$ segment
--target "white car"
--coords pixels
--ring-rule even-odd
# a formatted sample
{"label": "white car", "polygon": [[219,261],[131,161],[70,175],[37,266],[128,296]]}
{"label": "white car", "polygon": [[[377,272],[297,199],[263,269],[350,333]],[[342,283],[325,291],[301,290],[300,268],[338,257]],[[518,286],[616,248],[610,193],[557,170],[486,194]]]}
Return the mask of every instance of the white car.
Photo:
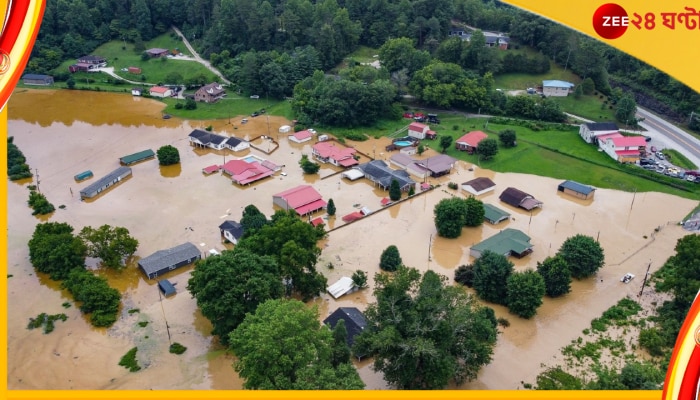
{"label": "white car", "polygon": [[287,173],[285,172],[281,172],[280,175],[283,176],[287,176]]}

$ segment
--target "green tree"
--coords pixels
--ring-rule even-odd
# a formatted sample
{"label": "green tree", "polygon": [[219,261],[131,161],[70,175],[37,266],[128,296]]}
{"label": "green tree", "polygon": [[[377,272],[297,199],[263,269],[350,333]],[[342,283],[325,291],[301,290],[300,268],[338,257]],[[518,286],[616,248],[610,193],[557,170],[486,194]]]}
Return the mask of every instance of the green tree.
{"label": "green tree", "polygon": [[327,206],[327,212],[329,216],[334,216],[336,213],[336,208],[333,199],[329,199]]}
{"label": "green tree", "polygon": [[589,277],[595,274],[604,264],[604,252],[599,243],[589,236],[578,234],[577,235],[567,238],[562,245],[557,253],[557,255],[562,257],[566,262],[571,272],[571,276],[577,279],[581,279]]}
{"label": "green tree", "polygon": [[477,146],[476,153],[480,156],[481,160],[488,160],[494,157],[498,152],[498,145],[496,140],[491,138],[485,138],[479,142]]}
{"label": "green tree", "polygon": [[580,379],[562,370],[560,366],[549,368],[549,369],[539,374],[536,379],[536,390],[579,390],[583,389],[583,384]]}
{"label": "green tree", "polygon": [[280,276],[284,281],[287,287],[288,294],[298,293],[304,302],[318,295],[326,289],[327,279],[315,269],[321,251],[316,243],[326,234],[322,227],[315,227],[299,218],[298,214],[292,210],[288,211],[278,210],[272,217],[270,222],[239,241],[238,246],[247,249],[256,254],[263,256],[269,255],[275,258],[280,268]]}
{"label": "green tree", "polygon": [[408,194],[407,192],[408,197],[415,195],[415,185],[411,185],[409,187]]}
{"label": "green tree", "polygon": [[473,287],[474,273],[473,265],[467,264],[469,265],[462,265],[455,269],[455,281],[459,283],[468,287]]}
{"label": "green tree", "polygon": [[513,272],[514,266],[505,256],[487,250],[482,252],[480,257],[473,263],[473,286],[478,296],[484,300],[498,304],[507,304],[507,285],[508,279]]}
{"label": "green tree", "polygon": [[503,146],[503,147],[508,148],[515,147],[516,145],[516,133],[514,130],[510,129],[506,129],[501,131],[498,133],[499,140]]}
{"label": "green tree", "polygon": [[87,245],[87,255],[91,257],[99,258],[105,266],[116,269],[122,269],[125,265],[125,260],[132,256],[136,251],[138,247],[138,241],[130,235],[128,229],[121,227],[114,227],[107,225],[103,225],[96,229],[86,225],[77,236]]}
{"label": "green tree", "polygon": [[301,159],[299,163],[305,175],[306,174],[317,174],[320,169],[320,165],[317,163],[313,162],[309,160],[307,155],[302,155]]}
{"label": "green tree", "polygon": [[367,279],[368,281],[367,274],[362,270],[357,269],[353,274],[351,278],[353,281],[354,285],[360,289],[367,287]]}
{"label": "green tree", "polygon": [[618,100],[616,105],[615,114],[617,121],[627,125],[636,125],[636,117],[637,105],[635,100],[632,94],[626,93]]}
{"label": "green tree", "polygon": [[212,334],[219,336],[220,340],[226,344],[230,334],[244,319],[247,313],[253,313],[259,305],[268,300],[282,297],[284,293],[284,288],[280,278],[280,273],[276,261],[270,256],[259,256],[237,247],[232,251],[225,251],[219,256],[198,261],[188,281],[187,289],[196,300],[198,306],[205,317],[211,321],[213,328]]}
{"label": "green tree", "polygon": [[663,372],[658,367],[651,363],[647,362],[629,361],[625,365],[620,372],[620,381],[625,385],[628,390],[659,390],[664,380],[665,376]]}
{"label": "green tree", "polygon": [[69,273],[74,269],[85,269],[85,258],[87,254],[87,248],[81,239],[73,235],[73,227],[65,223],[52,222],[42,223],[37,225],[31,239],[28,242],[30,262],[38,271],[49,275],[52,280],[62,280],[67,278]]}
{"label": "green tree", "polygon": [[68,89],[74,89],[76,84],[75,80],[71,75],[66,82],[66,84]]}
{"label": "green tree", "polygon": [[197,104],[195,100],[191,98],[187,98],[185,101],[185,104],[184,109],[187,110],[194,110],[197,108]]}
{"label": "green tree", "polygon": [[32,215],[44,215],[52,213],[55,209],[54,205],[50,203],[46,197],[42,194],[32,189],[30,192],[28,202],[29,206],[33,208]]}
{"label": "green tree", "polygon": [[157,156],[159,164],[164,166],[176,164],[180,162],[180,157],[179,150],[175,147],[171,145],[166,145],[161,147],[157,151]]}
{"label": "green tree", "polygon": [[333,341],[332,348],[331,363],[334,368],[340,365],[350,363],[351,351],[347,343],[347,331],[344,319],[339,319],[336,324],[336,325],[332,330]]}
{"label": "green tree", "polygon": [[312,390],[364,389],[364,384],[351,364],[345,363],[338,368],[332,366],[333,346],[333,338],[330,330],[320,324],[317,309],[308,307],[298,300],[285,300],[280,299],[266,301],[258,306],[254,313],[249,313],[241,324],[229,335],[230,347],[237,357],[233,367],[245,381],[244,389],[282,390],[299,389]]}
{"label": "green tree", "polygon": [[533,270],[529,269],[523,272],[514,272],[508,277],[506,286],[507,292],[506,303],[509,311],[523,318],[529,319],[535,315],[539,306],[541,306],[545,292],[545,282],[541,275]]}
{"label": "green tree", "polygon": [[448,238],[456,238],[461,235],[462,229],[466,222],[467,208],[466,202],[464,202],[461,198],[453,197],[440,200],[434,208],[435,225],[436,225],[438,235]]}
{"label": "green tree", "polygon": [[250,235],[256,231],[256,230],[261,228],[269,222],[264,214],[261,213],[257,207],[251,204],[245,207],[242,214],[241,222],[244,232],[244,237]]}
{"label": "green tree", "polygon": [[594,93],[595,89],[595,84],[593,80],[589,77],[585,79],[584,79],[580,85],[583,94],[587,95],[591,95]]}
{"label": "green tree", "polygon": [[440,146],[442,150],[442,153],[445,153],[447,149],[452,145],[453,140],[452,136],[446,135],[442,135],[440,138]]}
{"label": "green tree", "polygon": [[419,144],[419,146],[417,148],[417,153],[418,155],[422,155],[425,152],[426,148],[423,144]]}
{"label": "green tree", "polygon": [[482,225],[484,220],[485,210],[484,205],[482,201],[472,196],[470,196],[464,200],[466,207],[465,222],[465,226],[472,227],[476,227]]}
{"label": "green tree", "polygon": [[544,278],[546,291],[546,295],[550,297],[558,297],[570,292],[571,278],[571,273],[567,263],[561,256],[547,257],[543,262],[537,262],[537,272]]}
{"label": "green tree", "polygon": [[389,196],[392,201],[397,201],[401,199],[401,189],[399,183],[396,179],[392,179],[389,190]]}
{"label": "green tree", "polygon": [[376,302],[369,305],[365,314],[369,326],[355,340],[353,349],[356,354],[370,354],[374,356],[374,369],[383,373],[385,381],[399,389],[442,389],[451,381],[458,384],[475,378],[480,368],[491,360],[497,334],[495,317],[492,310],[479,306],[475,299],[460,288],[449,284],[447,278],[429,270],[422,276],[417,269],[402,267],[393,274],[376,274],[374,294]]}
{"label": "green tree", "polygon": [[394,245],[390,245],[383,251],[380,257],[380,261],[379,265],[381,270],[392,272],[397,270],[403,263],[398,248]]}
{"label": "green tree", "polygon": [[97,276],[86,270],[77,268],[70,271],[62,286],[68,289],[76,301],[81,303],[80,308],[82,313],[90,314],[90,320],[93,326],[102,327],[107,327],[112,325],[117,319],[121,297],[119,291],[109,286],[107,282],[106,278]]}

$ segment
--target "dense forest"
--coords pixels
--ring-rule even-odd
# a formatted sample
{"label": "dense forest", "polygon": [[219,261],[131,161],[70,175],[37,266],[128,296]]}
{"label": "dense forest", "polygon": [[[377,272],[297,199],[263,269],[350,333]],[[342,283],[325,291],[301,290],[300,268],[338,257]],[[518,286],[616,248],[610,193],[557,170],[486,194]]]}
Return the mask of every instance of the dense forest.
{"label": "dense forest", "polygon": [[[663,114],[677,122],[690,123],[691,129],[700,130],[700,119],[689,121],[689,114],[700,111],[700,95],[666,74],[622,52],[548,20],[498,2],[481,0],[149,0],[48,0],[41,29],[26,71],[42,73],[52,72],[61,62],[92,52],[100,44],[113,40],[127,41],[143,51],[145,42],[177,26],[202,54],[243,90],[280,98],[294,95],[294,86],[316,70],[331,71],[360,45],[378,48],[389,46],[399,38],[406,38],[413,50],[410,58],[400,57],[393,60],[395,68],[391,68],[392,60],[380,59],[392,75],[379,78],[395,84],[397,96],[408,88],[414,75],[436,61],[460,66],[464,70],[455,78],[460,82],[482,81],[487,72],[495,75],[512,72],[541,73],[549,69],[549,60],[575,72],[583,79],[591,77],[598,92],[618,98],[621,91],[633,91],[638,104]],[[497,49],[483,46],[483,37],[476,33],[468,43],[449,36],[451,28],[466,26],[508,34],[511,39],[511,48],[530,47],[538,52],[500,54]],[[474,108],[481,101],[487,110],[496,111],[505,107],[502,100],[487,93],[484,99],[472,102],[458,100],[448,106]],[[450,80],[447,85],[459,83]]]}

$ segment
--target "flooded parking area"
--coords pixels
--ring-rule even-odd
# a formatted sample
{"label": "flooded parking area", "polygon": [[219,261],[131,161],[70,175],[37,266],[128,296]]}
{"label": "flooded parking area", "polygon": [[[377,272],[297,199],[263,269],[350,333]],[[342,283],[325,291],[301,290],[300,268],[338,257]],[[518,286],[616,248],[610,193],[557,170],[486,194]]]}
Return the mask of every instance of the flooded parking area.
{"label": "flooded parking area", "polygon": [[[658,193],[629,193],[598,188],[593,200],[583,201],[556,191],[560,181],[537,176],[495,173],[458,160],[451,175],[427,181],[440,187],[382,210],[381,200],[389,194],[365,179],[351,181],[341,178],[340,169],[325,164],[317,175],[304,175],[298,164],[302,154],[310,155],[312,142],[293,143],[277,130],[290,122],[282,118],[263,116],[240,123],[242,117],[213,121],[163,120],[161,102],[106,93],[31,90],[14,93],[8,105],[8,133],[25,156],[36,177],[29,181],[8,184],[8,287],[8,385],[9,389],[238,389],[243,385],[231,366],[233,360],[210,334],[211,327],[185,289],[192,267],[176,270],[164,276],[176,285],[177,295],[162,299],[155,280],[147,280],[136,267],[136,259],[185,242],[194,243],[203,253],[231,247],[222,243],[218,226],[227,219],[240,221],[243,208],[252,203],[269,217],[275,210],[272,195],[302,184],[312,185],[326,201],[333,198],[338,214],[329,218],[323,211],[315,213],[332,231],[324,241],[318,267],[331,283],[360,269],[367,272],[371,289],[382,250],[396,244],[406,265],[425,271],[431,269],[452,278],[456,267],[470,263],[469,247],[507,228],[517,228],[531,237],[535,252],[521,259],[512,259],[518,270],[536,267],[538,261],[555,254],[564,239],[580,232],[598,239],[605,250],[606,266],[592,279],[573,282],[571,294],[557,300],[547,299],[532,320],[523,320],[509,314],[506,308],[492,305],[498,317],[507,318],[512,324],[500,334],[492,363],[485,367],[474,382],[464,384],[461,389],[517,389],[522,381],[533,381],[542,363],[548,362],[596,317],[626,295],[636,296],[642,279],[623,285],[619,280],[627,271],[642,277],[650,262],[654,271],[672,254],[676,240],[687,233],[677,224],[698,202]],[[57,283],[35,272],[28,260],[27,243],[40,219],[32,216],[27,204],[27,184],[37,184],[57,210],[48,220],[69,223],[78,231],[84,226],[125,226],[140,243],[134,261],[122,272],[103,271],[112,286],[123,292],[121,318],[111,329],[93,329],[75,306],[65,309],[61,304],[72,299]],[[446,182],[461,183],[482,175],[496,182],[496,190],[479,198],[510,213],[512,219],[496,224],[466,229],[458,239],[437,238],[432,209],[443,198],[466,195],[447,188]],[[89,201],[82,201],[77,193],[84,187],[118,167],[120,157],[165,145],[175,146],[180,152],[181,164],[162,168],[155,159],[132,165],[132,176]],[[269,154],[256,148],[235,152],[191,147],[188,134],[210,125],[215,133],[249,139],[268,134],[279,146]],[[236,158],[263,159],[284,167],[274,175],[246,186],[237,185],[221,172],[205,175],[202,169]],[[318,306],[322,319],[342,305],[363,308],[374,300],[370,288],[335,299],[326,293],[309,303]],[[517,187],[543,202],[543,208],[531,213],[500,203],[498,195],[509,186]],[[68,321],[58,323],[51,334],[25,329],[29,318],[41,313],[67,313]],[[383,138],[364,142],[348,142],[360,151],[384,160],[392,154],[383,152],[390,139]],[[368,389],[387,388],[380,375],[371,370],[371,361],[356,364]],[[121,356],[136,345],[142,370],[134,374],[117,365]],[[364,207],[375,212],[347,226],[341,217]],[[168,353],[170,342],[181,343],[189,349],[180,356]],[[77,184],[73,175],[86,170],[94,171],[95,177]],[[435,155],[432,149],[421,157]]]}

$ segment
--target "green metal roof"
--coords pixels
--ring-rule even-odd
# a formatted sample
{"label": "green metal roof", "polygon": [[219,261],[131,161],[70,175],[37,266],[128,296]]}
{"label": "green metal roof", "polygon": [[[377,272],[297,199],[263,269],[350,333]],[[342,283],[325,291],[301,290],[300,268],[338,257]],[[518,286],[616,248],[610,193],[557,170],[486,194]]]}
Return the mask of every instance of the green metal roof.
{"label": "green metal roof", "polygon": [[509,213],[494,206],[490,204],[484,203],[484,208],[485,212],[484,216],[485,220],[495,224],[501,221],[510,217]]}
{"label": "green metal roof", "polygon": [[489,238],[471,247],[471,248],[480,252],[487,250],[489,250],[495,253],[506,255],[512,252],[519,254],[524,252],[533,246],[530,243],[530,237],[519,230],[508,228]]}
{"label": "green metal roof", "polygon": [[126,165],[129,165],[155,156],[155,153],[150,149],[148,149],[143,151],[122,157],[120,158],[120,162]]}

